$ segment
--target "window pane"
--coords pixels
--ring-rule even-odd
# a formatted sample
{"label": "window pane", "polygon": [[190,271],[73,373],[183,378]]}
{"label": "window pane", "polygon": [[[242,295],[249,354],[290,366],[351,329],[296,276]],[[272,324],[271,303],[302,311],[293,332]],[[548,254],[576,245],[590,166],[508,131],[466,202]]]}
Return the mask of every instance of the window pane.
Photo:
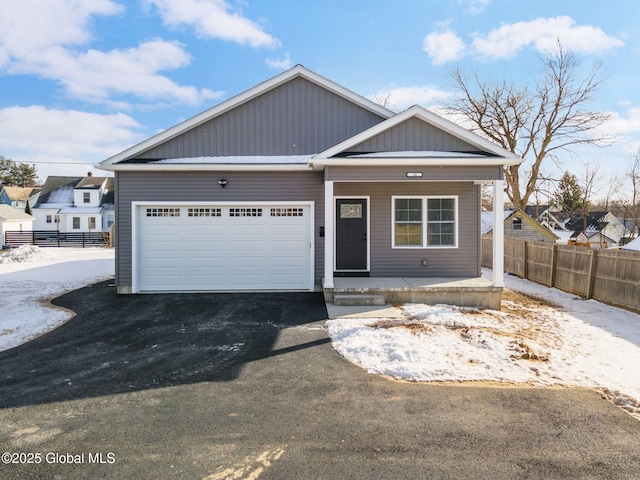
{"label": "window pane", "polygon": [[422,198],[412,199],[405,199],[396,199],[394,204],[395,210],[395,231],[394,246],[422,246],[423,239],[422,214]]}
{"label": "window pane", "polygon": [[422,224],[404,224],[396,224],[395,229],[395,246],[422,246]]}

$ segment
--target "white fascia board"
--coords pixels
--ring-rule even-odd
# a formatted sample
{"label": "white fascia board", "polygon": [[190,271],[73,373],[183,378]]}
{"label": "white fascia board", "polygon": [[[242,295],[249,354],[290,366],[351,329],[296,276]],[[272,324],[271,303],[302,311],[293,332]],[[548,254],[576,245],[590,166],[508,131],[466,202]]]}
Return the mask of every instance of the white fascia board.
{"label": "white fascia board", "polygon": [[136,155],[167,141],[240,105],[296,77],[303,77],[365,108],[386,118],[393,117],[393,112],[307,69],[300,64],[245,91],[197,115],[146,140],[103,161],[100,165],[107,166],[132,158]]}
{"label": "white fascia board", "polygon": [[517,165],[523,162],[522,158],[444,118],[420,106],[416,105],[352,137],[329,149],[316,155],[312,161],[315,163],[317,159],[324,160],[339,154],[413,117],[420,119],[436,127],[477,147],[482,150],[502,157],[501,165]]}
{"label": "white fascia board", "polygon": [[341,157],[336,158],[320,159],[313,158],[310,163],[315,170],[322,170],[326,166],[360,166],[364,167],[389,166],[467,166],[471,167],[486,166],[495,166],[516,165],[520,163],[521,159],[510,160],[498,157],[474,158],[463,157],[459,158],[398,158],[394,157],[386,158],[353,159]]}
{"label": "white fascia board", "polygon": [[307,164],[204,164],[168,164],[132,163],[130,164],[93,165],[99,169],[115,172],[120,171],[168,171],[172,172],[183,171],[309,171],[311,167]]}

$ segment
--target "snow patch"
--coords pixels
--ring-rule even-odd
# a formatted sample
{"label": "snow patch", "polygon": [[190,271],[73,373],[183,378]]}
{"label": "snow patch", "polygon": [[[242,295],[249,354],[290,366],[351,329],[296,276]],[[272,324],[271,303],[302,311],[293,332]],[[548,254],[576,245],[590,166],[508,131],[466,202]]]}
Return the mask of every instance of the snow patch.
{"label": "snow patch", "polygon": [[31,245],[23,245],[21,246],[10,250],[0,256],[0,264],[13,263],[19,263],[32,262],[38,260],[44,260],[50,257],[44,250],[37,246]]}

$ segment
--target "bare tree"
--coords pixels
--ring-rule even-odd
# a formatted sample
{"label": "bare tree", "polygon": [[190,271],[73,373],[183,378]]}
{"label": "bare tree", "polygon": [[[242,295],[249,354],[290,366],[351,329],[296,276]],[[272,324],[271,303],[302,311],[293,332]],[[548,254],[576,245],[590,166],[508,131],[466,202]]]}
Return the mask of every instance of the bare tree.
{"label": "bare tree", "polygon": [[444,106],[449,114],[461,116],[471,123],[471,130],[527,160],[523,166],[509,166],[505,168],[506,191],[509,199],[514,206],[524,209],[530,197],[536,189],[543,161],[548,158],[557,161],[559,151],[571,151],[572,147],[583,144],[603,146],[612,143],[613,137],[597,130],[610,118],[607,113],[589,111],[586,107],[601,84],[600,65],[596,63],[588,74],[581,79],[578,60],[558,43],[556,51],[542,59],[543,73],[533,88],[518,85],[504,80],[500,82],[482,80],[476,74],[474,83],[459,67],[452,71],[451,75],[461,93],[456,99]]}

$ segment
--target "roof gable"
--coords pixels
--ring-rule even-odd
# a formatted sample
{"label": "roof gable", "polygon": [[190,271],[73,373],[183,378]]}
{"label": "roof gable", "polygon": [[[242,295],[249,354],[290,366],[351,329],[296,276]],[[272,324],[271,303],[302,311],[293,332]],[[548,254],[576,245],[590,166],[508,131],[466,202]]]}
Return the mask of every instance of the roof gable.
{"label": "roof gable", "polygon": [[27,187],[7,186],[3,186],[2,189],[10,200],[15,201],[24,201],[28,200],[31,194],[35,187]]}
{"label": "roof gable", "polygon": [[7,221],[18,221],[23,220],[28,221],[36,219],[31,215],[11,206],[4,204],[0,204],[0,220]]}
{"label": "roof gable", "polygon": [[[466,164],[470,163],[469,153],[486,157],[496,157],[500,159],[498,163],[504,165],[522,163],[522,158],[420,106],[414,106],[401,113],[360,133],[349,139],[315,156],[316,163],[320,160],[343,156],[355,152],[365,152],[389,153],[388,158],[397,158],[396,152],[425,152],[424,157],[445,157],[451,159],[458,157]],[[376,158],[385,158],[378,154]]]}
{"label": "roof gable", "polygon": [[235,156],[293,155],[314,154],[390,117],[393,113],[369,100],[346,89],[299,65],[214,107],[102,162],[100,168],[114,169],[109,167],[118,163],[135,161],[139,163],[168,158]]}

